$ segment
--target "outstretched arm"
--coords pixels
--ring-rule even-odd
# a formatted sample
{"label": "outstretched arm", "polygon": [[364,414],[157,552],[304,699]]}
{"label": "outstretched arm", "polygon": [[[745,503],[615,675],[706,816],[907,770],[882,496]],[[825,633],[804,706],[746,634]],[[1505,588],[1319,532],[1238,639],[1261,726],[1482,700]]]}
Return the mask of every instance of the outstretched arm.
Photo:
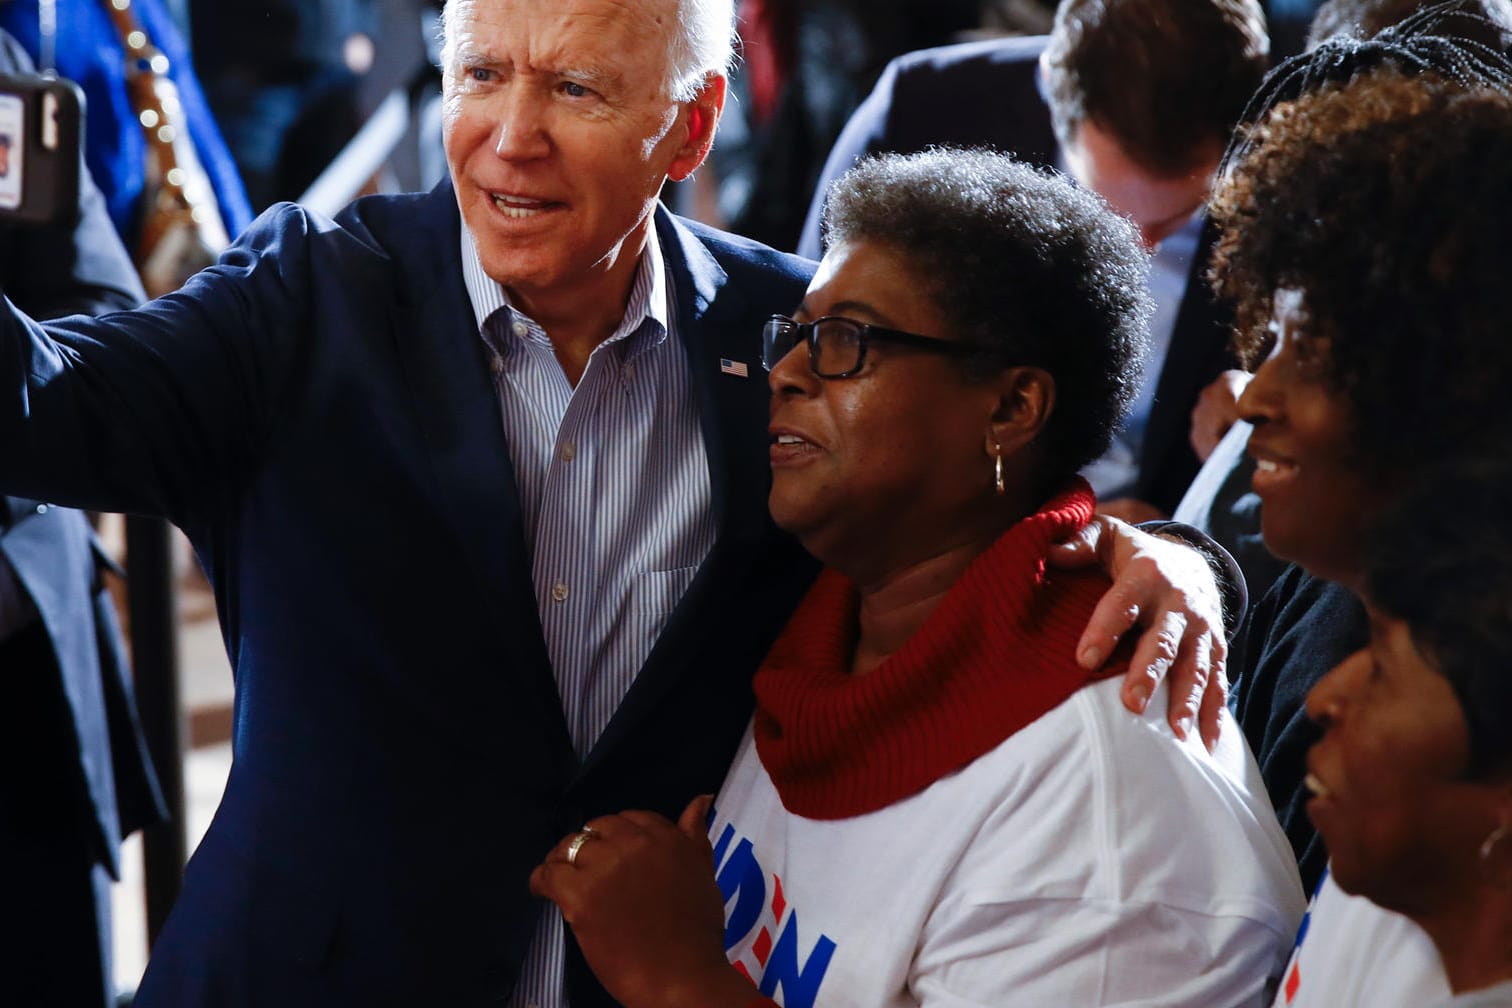
{"label": "outstretched arm", "polygon": [[1078,535],[1051,552],[1052,565],[1070,568],[1099,564],[1115,582],[1098,605],[1078,645],[1077,661],[1088,670],[1102,666],[1123,636],[1136,626],[1144,628],[1124,681],[1123,702],[1132,712],[1143,713],[1158,683],[1169,674],[1171,679],[1168,718],[1178,737],[1185,738],[1195,723],[1210,749],[1217,741],[1220,713],[1227,699],[1225,619],[1234,630],[1246,609],[1244,578],[1228,553],[1194,528],[1174,522],[1158,522],[1137,528],[1109,516],[1099,515]]}

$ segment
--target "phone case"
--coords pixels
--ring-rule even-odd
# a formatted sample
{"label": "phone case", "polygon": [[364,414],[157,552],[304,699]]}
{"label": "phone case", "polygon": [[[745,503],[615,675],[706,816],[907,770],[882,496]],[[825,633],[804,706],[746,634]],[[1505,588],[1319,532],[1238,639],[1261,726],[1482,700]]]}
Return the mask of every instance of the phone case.
{"label": "phone case", "polygon": [[43,225],[67,220],[77,213],[80,157],[80,141],[84,101],[82,93],[71,81],[37,75],[0,75],[0,220]]}

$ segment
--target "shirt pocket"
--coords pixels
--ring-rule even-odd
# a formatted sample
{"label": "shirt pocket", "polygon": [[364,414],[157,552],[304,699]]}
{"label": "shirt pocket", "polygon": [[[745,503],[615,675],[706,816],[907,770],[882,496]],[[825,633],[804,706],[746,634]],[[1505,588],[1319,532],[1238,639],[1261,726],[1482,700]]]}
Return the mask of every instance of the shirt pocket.
{"label": "shirt pocket", "polygon": [[662,571],[642,572],[632,579],[629,599],[631,612],[640,615],[655,615],[666,616],[672,613],[690,586],[698,570],[695,565]]}

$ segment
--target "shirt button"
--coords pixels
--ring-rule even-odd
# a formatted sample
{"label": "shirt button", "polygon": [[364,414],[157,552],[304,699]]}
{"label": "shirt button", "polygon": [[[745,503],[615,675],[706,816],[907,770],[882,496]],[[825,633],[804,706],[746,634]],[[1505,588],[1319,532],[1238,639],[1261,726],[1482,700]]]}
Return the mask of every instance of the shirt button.
{"label": "shirt button", "polygon": [[574,460],[576,456],[576,450],[575,443],[570,441],[563,444],[560,451],[560,457],[563,461],[570,462]]}
{"label": "shirt button", "polygon": [[624,377],[631,380],[634,376],[636,371],[636,366],[632,364],[625,366],[623,370]]}
{"label": "shirt button", "polygon": [[49,508],[47,504],[38,504],[35,510],[38,515],[46,514]]}
{"label": "shirt button", "polygon": [[495,376],[502,374],[504,367],[504,362],[501,356],[494,354],[490,360],[490,369]]}
{"label": "shirt button", "polygon": [[569,594],[569,587],[564,583],[559,582],[552,587],[551,592],[551,596],[554,601],[561,602],[565,601]]}
{"label": "shirt button", "polygon": [[511,329],[515,337],[523,339],[528,335],[529,328],[526,322],[522,319],[516,318],[512,323]]}

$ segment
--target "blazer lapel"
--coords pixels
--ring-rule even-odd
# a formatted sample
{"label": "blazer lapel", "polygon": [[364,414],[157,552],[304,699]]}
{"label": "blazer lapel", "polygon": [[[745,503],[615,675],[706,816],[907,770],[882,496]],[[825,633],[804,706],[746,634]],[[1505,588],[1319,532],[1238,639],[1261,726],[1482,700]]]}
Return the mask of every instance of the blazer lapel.
{"label": "blazer lapel", "polygon": [[[728,285],[726,273],[703,244],[663,208],[658,210],[659,235],[674,277],[685,278],[688,290],[676,290],[677,325],[686,327],[684,346],[688,355],[710,470],[713,507],[721,540],[744,542],[762,535],[767,523],[766,497],[768,477],[766,422],[769,392],[761,361],[759,331],[747,324],[750,317],[764,306],[750,306],[744,292]],[[789,306],[765,306],[768,312]]]}
{"label": "blazer lapel", "polygon": [[[495,389],[490,379],[486,352],[477,331],[460,264],[460,217],[450,182],[444,182],[425,198],[435,204],[418,216],[429,225],[408,237],[397,256],[411,299],[401,304],[394,329],[436,488],[436,505],[455,535],[469,574],[477,583],[481,609],[502,622],[494,636],[513,652],[509,664],[550,728],[557,761],[576,761],[538,619],[518,497]],[[498,676],[484,675],[479,685],[485,695]],[[475,706],[479,694],[459,691],[462,702]]]}
{"label": "blazer lapel", "polygon": [[[729,619],[727,601],[771,529],[766,504],[768,473],[766,423],[769,393],[760,359],[760,332],[750,320],[763,312],[781,310],[787,305],[752,305],[743,291],[727,283],[727,273],[700,240],[664,208],[657,209],[658,236],[675,286],[676,325],[689,358],[709,467],[718,538],[618,709],[585,762],[579,776],[589,773],[695,663],[696,649],[722,618]],[[721,365],[725,360],[736,367],[726,370]],[[742,363],[747,374],[737,374]]]}

